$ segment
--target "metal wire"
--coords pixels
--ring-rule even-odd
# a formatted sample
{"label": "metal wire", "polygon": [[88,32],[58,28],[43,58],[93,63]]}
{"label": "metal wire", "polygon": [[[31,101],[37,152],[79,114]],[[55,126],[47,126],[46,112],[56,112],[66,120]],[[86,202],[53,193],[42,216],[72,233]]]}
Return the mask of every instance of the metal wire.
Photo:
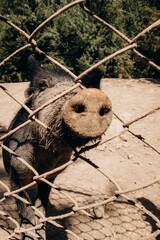
{"label": "metal wire", "polygon": [[[39,121],[35,116],[36,113],[45,107],[81,85],[79,81],[84,76],[98,66],[112,59],[118,55],[122,54],[130,50],[143,59],[152,67],[159,71],[160,67],[136,50],[137,46],[136,40],[143,36],[154,28],[160,27],[160,20],[159,20],[152,24],[132,39],[127,37],[117,29],[112,26],[105,21],[94,14],[84,5],[85,1],[83,0],[77,0],[68,4],[49,17],[36,28],[30,35],[12,22],[0,14],[0,20],[8,24],[26,38],[26,44],[20,48],[19,48],[1,62],[0,66],[11,60],[16,55],[28,48],[34,47],[34,51],[42,54],[53,63],[58,65],[71,75],[75,80],[75,84],[72,88],[68,89],[61,94],[56,96],[34,111],[30,109],[24,104],[17,100],[7,89],[2,86],[0,88],[22,107],[29,113],[29,119],[24,123],[1,137],[0,140],[1,141],[9,136],[32,121],[35,121],[47,130],[48,128],[44,123]],[[111,54],[89,68],[81,74],[77,76],[65,67],[41,50],[34,39],[35,35],[51,21],[64,12],[78,4],[85,12],[117,34],[122,40],[127,42],[127,46]],[[45,216],[40,212],[36,206],[32,206],[39,218],[39,222],[33,226],[26,229],[22,227],[20,223],[9,214],[4,211],[0,211],[0,215],[6,218],[7,220],[12,222],[14,226],[8,239],[16,239],[17,233],[20,237],[24,233],[29,233],[34,240],[37,236],[33,230],[35,230],[43,228],[47,222],[62,229],[73,236],[77,239],[80,239],[73,231],[69,230],[55,221],[66,218],[75,214],[75,212],[82,212],[87,215],[85,211],[94,207],[105,205],[116,200],[123,196],[126,200],[144,213],[151,217],[157,223],[158,230],[146,237],[141,238],[144,239],[150,239],[154,236],[158,236],[160,232],[160,220],[150,211],[145,208],[138,202],[125,195],[130,192],[134,192],[146,188],[159,182],[159,178],[156,179],[150,182],[131,189],[122,189],[113,177],[106,174],[101,168],[97,166],[90,160],[81,155],[83,153],[88,149],[83,147],[79,152],[75,151],[76,158],[79,157],[92,167],[93,167],[114,184],[117,189],[111,197],[107,199],[83,206],[79,206],[76,200],[65,193],[65,198],[68,198],[72,203],[72,209],[67,213],[54,216]],[[19,193],[35,185],[39,181],[44,182],[64,194],[54,183],[50,183],[47,179],[50,175],[63,169],[75,161],[75,155],[68,162],[61,166],[50,171],[40,174],[27,162],[10,149],[1,142],[0,141],[0,146],[20,160],[19,161],[33,172],[33,181],[29,184],[14,191],[10,190],[7,184],[0,180],[0,185],[5,189],[0,201],[2,205],[8,198],[13,197],[13,198],[23,202],[29,204],[27,200],[19,196]],[[151,146],[149,143],[145,142],[143,138],[136,135],[131,131],[130,126],[141,119],[146,117],[159,110],[160,106],[152,109],[148,112],[143,114],[128,122],[123,122],[121,118],[115,113],[118,118],[123,123],[123,128],[122,132],[109,139],[108,139],[98,143],[101,145],[111,141],[115,138],[117,138],[125,132],[130,132],[133,136],[149,146],[153,150],[160,155],[159,151]]]}

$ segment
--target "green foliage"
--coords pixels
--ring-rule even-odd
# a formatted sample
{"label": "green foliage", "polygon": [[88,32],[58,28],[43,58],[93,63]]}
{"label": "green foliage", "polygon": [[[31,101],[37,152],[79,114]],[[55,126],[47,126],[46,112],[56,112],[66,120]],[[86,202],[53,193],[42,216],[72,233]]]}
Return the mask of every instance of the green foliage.
{"label": "green foliage", "polygon": [[[39,48],[72,70],[77,75],[95,63],[126,45],[125,41],[105,26],[101,24],[88,15],[77,5],[56,18],[42,29],[35,37]],[[86,6],[94,13],[111,24],[131,39],[148,26],[160,18],[160,9],[158,1],[150,0],[139,0],[135,1],[129,0],[86,0]],[[0,13],[29,34],[44,20],[66,4],[72,1],[70,0],[5,0],[1,0]],[[118,56],[107,63],[103,66],[107,77],[155,77],[160,78],[160,74],[141,60],[141,59],[134,55],[132,51],[130,51]],[[5,82],[14,81],[24,81],[25,79],[27,57],[35,51],[30,48],[17,55],[0,68],[1,73],[0,80]],[[27,43],[26,38],[4,22],[0,21],[0,61]],[[160,30],[156,28],[137,41],[138,45],[138,50],[155,63],[160,64]]]}

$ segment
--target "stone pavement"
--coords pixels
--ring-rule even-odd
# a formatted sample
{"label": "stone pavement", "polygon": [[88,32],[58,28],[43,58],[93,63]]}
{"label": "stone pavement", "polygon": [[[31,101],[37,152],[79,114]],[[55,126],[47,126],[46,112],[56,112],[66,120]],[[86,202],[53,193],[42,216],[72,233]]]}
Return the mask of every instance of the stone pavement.
{"label": "stone pavement", "polygon": [[[125,80],[121,79],[105,79],[102,84],[102,88],[109,96],[112,102],[115,114],[111,126],[103,137],[101,145],[83,154],[83,156],[89,159],[96,165],[96,168],[92,166],[83,160],[79,159],[58,176],[55,183],[69,196],[73,199],[77,201],[79,206],[83,206],[103,200],[114,195],[114,191],[118,188],[115,183],[123,189],[134,189],[140,186],[139,190],[128,193],[127,196],[134,200],[138,199],[141,204],[158,218],[160,217],[160,187],[158,183],[152,185],[146,188],[141,188],[144,184],[149,183],[160,177],[159,171],[160,157],[160,147],[159,143],[160,139],[160,110],[157,110],[150,114],[136,121],[127,128],[123,128],[123,124],[155,109],[160,107],[160,84],[151,82],[143,79],[137,80],[129,79]],[[106,205],[104,208],[90,209],[91,215],[104,218],[90,218],[80,212],[74,213],[74,215],[66,219],[63,223],[66,229],[70,230],[82,239],[92,240],[95,239],[120,239],[118,240],[140,239],[143,237],[149,237],[152,232],[158,230],[155,220],[148,216],[123,198],[118,198],[117,200]],[[0,92],[0,99],[4,99],[0,103],[0,125],[7,127],[18,106],[5,94]],[[69,210],[73,203],[59,191],[53,189],[50,198],[51,202],[55,205],[57,213],[62,213]],[[1,203],[0,209],[11,214],[14,218],[18,218],[15,205],[13,199],[9,199]],[[4,229],[12,230],[14,227],[8,219],[3,218],[0,222],[1,227],[0,234],[0,239],[5,239],[9,235]],[[26,89],[27,83],[22,84],[6,84],[17,97],[22,100],[24,99],[23,94],[19,89]],[[1,161],[0,173],[1,181],[7,182],[7,178],[3,169]],[[67,234],[59,239],[76,239],[76,237],[67,232]],[[1,198],[5,189],[1,187]],[[8,110],[5,110],[4,105],[9,106]],[[116,135],[120,135],[111,140],[107,141]],[[53,231],[52,236],[59,233]],[[109,175],[114,182],[109,180]],[[127,132],[120,134],[124,130]],[[152,237],[147,239],[156,239]],[[13,108],[10,107],[12,103]]]}

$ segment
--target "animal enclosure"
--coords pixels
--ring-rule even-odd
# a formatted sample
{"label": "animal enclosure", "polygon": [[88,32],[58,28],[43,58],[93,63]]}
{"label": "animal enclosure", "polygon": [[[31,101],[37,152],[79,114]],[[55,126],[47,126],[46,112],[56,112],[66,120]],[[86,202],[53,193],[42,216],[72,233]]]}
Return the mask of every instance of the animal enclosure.
{"label": "animal enclosure", "polygon": [[[4,64],[22,51],[28,48],[34,48],[34,51],[42,55],[52,63],[57,65],[69,74],[75,81],[75,85],[71,88],[66,89],[64,92],[54,97],[39,108],[33,111],[20,101],[2,84],[0,86],[2,91],[15,101],[29,113],[29,118],[17,128],[3,134],[0,138],[0,146],[18,159],[23,164],[32,171],[34,176],[31,184],[24,186],[28,188],[39,182],[44,182],[50,185],[52,189],[51,196],[51,203],[57,207],[56,211],[47,217],[40,210],[40,206],[32,206],[37,217],[37,223],[33,226],[22,226],[15,213],[15,208],[14,201],[18,199],[26,204],[26,199],[22,198],[17,194],[25,189],[23,187],[15,191],[11,191],[9,186],[1,179],[0,183],[1,187],[1,199],[0,218],[2,222],[1,226],[7,235],[6,239],[21,239],[25,234],[30,239],[45,239],[42,231],[47,231],[55,236],[61,236],[61,239],[154,239],[160,235],[160,221],[156,213],[146,207],[142,200],[138,200],[136,193],[142,190],[157,185],[159,189],[159,176],[149,181],[145,181],[137,186],[133,186],[129,189],[122,188],[119,182],[112,174],[104,171],[103,165],[99,166],[98,161],[92,159],[95,149],[99,149],[99,155],[101,155],[100,151],[111,143],[118,144],[119,138],[126,143],[128,138],[132,138],[132,140],[135,144],[135,154],[136,156],[136,145],[138,149],[141,143],[145,147],[142,151],[146,149],[159,157],[160,153],[158,145],[152,145],[150,141],[147,141],[146,131],[142,132],[141,128],[134,129],[134,124],[140,121],[156,115],[158,119],[160,108],[160,102],[154,102],[155,106],[151,106],[148,110],[141,108],[141,104],[139,103],[140,112],[134,118],[126,120],[121,115],[117,107],[114,111],[114,120],[121,124],[121,129],[112,136],[107,135],[100,141],[88,146],[78,149],[74,149],[74,154],[68,162],[61,166],[43,174],[39,174],[27,162],[4,145],[3,140],[28,124],[32,121],[36,121],[35,115],[45,107],[61,98],[71,91],[81,86],[81,79],[88,73],[99,66],[109,61],[120,54],[130,50],[144,61],[159,71],[160,67],[150,60],[137,50],[137,45],[136,40],[152,30],[160,26],[160,20],[155,22],[132,39],[130,39],[118,30],[90,11],[85,5],[85,0],[79,0],[72,2],[50,16],[35,29],[30,35],[24,31],[8,19],[1,15],[1,20],[12,26],[14,30],[18,31],[26,40],[26,45],[18,49],[0,63],[0,66]],[[45,29],[46,25],[68,9],[78,5],[87,13],[102,24],[103,24],[126,42],[126,46],[123,48],[101,60],[81,74],[77,76],[44,52],[39,48],[34,38],[42,29]],[[76,164],[76,159],[80,159],[85,162],[88,173],[94,169],[94,176],[101,174],[108,184],[112,186],[109,196],[103,191],[103,194],[92,191],[92,186],[90,186],[90,192],[86,189],[74,186],[74,189],[66,188],[65,183],[58,185],[59,182],[51,184],[47,179],[50,174],[63,169],[72,164]],[[154,227],[145,232],[142,230],[149,228],[142,216],[138,220],[138,224],[143,226],[139,229],[143,234],[138,232],[134,233],[134,227],[129,224],[139,212],[153,223]],[[124,210],[128,208],[128,219],[124,217],[119,221],[117,220]],[[135,158],[134,156],[128,155],[128,161]],[[43,122],[38,122],[42,127],[47,128]],[[93,149],[93,155],[85,155]],[[103,219],[103,209],[100,208],[105,207],[105,216]],[[129,193],[135,193],[135,198],[134,194],[130,197]],[[159,84],[155,84],[158,90]],[[160,130],[157,125],[157,132]],[[14,207],[14,214],[11,214]],[[116,84],[121,84],[118,80]],[[112,82],[109,82],[110,86],[112,86]],[[52,235],[47,238],[52,239]],[[81,175],[83,177],[83,169]],[[151,160],[153,155],[150,155]],[[102,184],[105,182],[103,179]]]}

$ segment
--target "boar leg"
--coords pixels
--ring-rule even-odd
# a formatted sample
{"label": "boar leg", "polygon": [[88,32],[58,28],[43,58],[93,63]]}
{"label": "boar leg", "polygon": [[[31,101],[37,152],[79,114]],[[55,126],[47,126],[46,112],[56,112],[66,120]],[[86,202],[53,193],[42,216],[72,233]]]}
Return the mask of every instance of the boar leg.
{"label": "boar leg", "polygon": [[[34,174],[33,173],[27,166],[20,161],[20,159],[12,155],[10,161],[10,173],[11,187],[12,191],[16,190],[32,182]],[[35,205],[35,202],[37,198],[37,184],[36,184],[31,187],[25,190],[18,193],[20,197],[24,198],[30,202],[30,204],[27,204],[22,201],[18,199],[17,200],[17,204],[18,210],[20,214],[22,217],[31,220],[34,216],[34,212],[30,205]],[[32,145],[31,145],[27,143],[27,144],[18,145],[16,149],[14,152],[28,163],[33,166],[33,160],[34,162],[33,155],[33,149]],[[14,144],[13,140],[10,145],[11,148],[13,148],[13,142]]]}
{"label": "boar leg", "polygon": [[[49,195],[51,190],[51,186],[50,186],[47,184],[43,182],[41,182],[38,186],[38,197],[41,201],[44,208],[47,209],[49,202]],[[53,179],[48,180],[51,182],[53,182]]]}

